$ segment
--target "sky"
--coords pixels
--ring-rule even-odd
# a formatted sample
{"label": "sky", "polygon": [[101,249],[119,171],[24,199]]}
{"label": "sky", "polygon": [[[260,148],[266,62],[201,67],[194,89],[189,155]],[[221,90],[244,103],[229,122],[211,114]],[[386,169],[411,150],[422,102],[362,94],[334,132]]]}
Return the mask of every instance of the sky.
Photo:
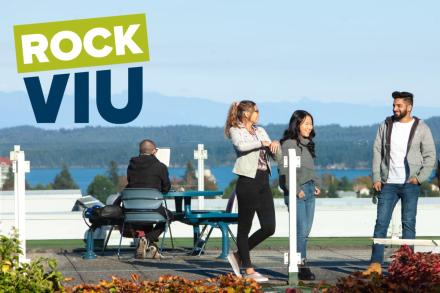
{"label": "sky", "polygon": [[[36,74],[18,75],[16,68],[12,25],[139,13],[146,13],[150,56],[150,62],[140,64],[144,67],[144,91],[172,96],[193,97],[225,102],[248,98],[261,102],[297,101],[304,98],[325,102],[348,102],[356,104],[378,104],[389,103],[390,93],[395,90],[405,90],[415,93],[415,105],[440,106],[440,20],[438,16],[440,2],[436,1],[277,1],[239,1],[235,0],[215,1],[182,0],[168,1],[130,1],[96,0],[54,1],[43,0],[39,1],[3,1],[0,13],[0,92],[26,91],[22,77]],[[127,65],[112,66],[112,92],[119,93],[127,90]],[[63,70],[37,74],[42,77],[42,86],[48,89],[53,74],[63,73]],[[73,80],[69,81],[67,94],[72,94]],[[83,69],[71,69],[66,72],[79,72]],[[85,69],[93,72],[101,68]]]}

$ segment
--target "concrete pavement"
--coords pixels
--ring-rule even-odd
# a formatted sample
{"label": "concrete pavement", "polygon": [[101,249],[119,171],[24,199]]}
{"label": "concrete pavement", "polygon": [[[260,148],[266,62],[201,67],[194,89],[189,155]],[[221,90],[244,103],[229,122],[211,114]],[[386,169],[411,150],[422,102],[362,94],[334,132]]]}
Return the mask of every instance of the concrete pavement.
{"label": "concrete pavement", "polygon": [[[103,256],[99,255],[96,260],[82,260],[83,249],[70,251],[29,251],[28,256],[32,258],[40,257],[52,257],[57,260],[59,269],[65,277],[71,277],[75,279],[67,284],[71,286],[82,283],[97,283],[103,279],[110,280],[112,275],[122,278],[130,278],[131,274],[135,273],[146,279],[154,280],[163,275],[177,275],[192,280],[209,278],[221,274],[231,273],[232,270],[227,260],[217,258],[219,250],[208,250],[203,256],[193,256],[187,255],[188,249],[171,250],[164,253],[170,258],[157,260],[150,259],[138,260],[133,258],[134,249],[124,249],[119,260],[116,255],[116,250],[107,250]],[[352,272],[365,269],[368,265],[371,250],[367,247],[358,248],[330,247],[314,247],[309,250],[309,264],[317,278],[315,282],[323,281],[334,283],[339,277],[346,276]],[[270,283],[264,286],[267,290],[272,287],[279,287],[287,285],[288,272],[283,260],[285,250],[279,249],[270,249],[260,250],[256,249],[251,254],[252,260],[258,271],[270,277]]]}

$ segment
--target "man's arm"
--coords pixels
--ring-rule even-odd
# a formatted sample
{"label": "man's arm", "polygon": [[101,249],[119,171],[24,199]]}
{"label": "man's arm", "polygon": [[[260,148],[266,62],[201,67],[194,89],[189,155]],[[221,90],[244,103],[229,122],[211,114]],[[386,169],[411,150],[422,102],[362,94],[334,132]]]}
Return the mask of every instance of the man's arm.
{"label": "man's arm", "polygon": [[423,131],[424,135],[421,141],[421,146],[420,148],[423,161],[422,163],[422,167],[416,177],[419,183],[421,183],[429,179],[435,166],[436,162],[436,152],[435,145],[432,134],[428,126],[425,126]]}
{"label": "man's arm", "polygon": [[162,165],[163,169],[161,173],[161,192],[165,194],[169,192],[171,188],[171,183],[169,177],[168,168],[164,165]]}
{"label": "man's arm", "polygon": [[127,186],[125,187],[130,187],[130,183],[131,183],[133,178],[132,177],[133,170],[132,167],[132,160],[131,158],[127,168]]}
{"label": "man's arm", "polygon": [[381,166],[382,156],[383,134],[385,126],[383,122],[379,127],[377,131],[376,136],[373,147],[373,151],[372,172],[373,186],[376,191],[380,191],[381,187],[380,164]]}

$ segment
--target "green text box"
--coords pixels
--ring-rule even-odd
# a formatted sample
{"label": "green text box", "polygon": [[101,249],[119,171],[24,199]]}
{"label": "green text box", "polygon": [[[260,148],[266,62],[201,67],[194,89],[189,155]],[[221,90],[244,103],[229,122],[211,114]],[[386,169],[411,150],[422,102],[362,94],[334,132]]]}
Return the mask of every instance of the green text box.
{"label": "green text box", "polygon": [[[145,14],[128,15],[96,18],[32,24],[20,25],[14,25],[14,34],[16,50],[17,69],[19,73],[53,70],[106,65],[149,61],[149,55],[146,22],[146,18]],[[69,60],[60,60],[55,57],[51,50],[51,41],[54,35],[62,31],[68,31],[77,34],[81,40],[82,46],[81,52],[75,59]],[[45,36],[48,42],[48,46],[45,52],[48,62],[39,62],[35,55],[32,56],[32,63],[26,65],[24,61],[22,36],[40,34]],[[125,55],[116,55],[114,28],[120,26],[125,33],[130,25],[139,25],[131,40],[137,45],[141,52],[134,53],[127,47],[125,47]],[[86,33],[95,28],[102,28],[107,30],[112,34],[106,38],[99,36],[93,39],[93,44],[95,48],[100,49],[107,45],[112,48],[111,52],[105,57],[94,57],[89,55],[84,48],[83,44]],[[60,49],[64,52],[69,52],[73,46],[71,41],[67,40],[60,41]]]}

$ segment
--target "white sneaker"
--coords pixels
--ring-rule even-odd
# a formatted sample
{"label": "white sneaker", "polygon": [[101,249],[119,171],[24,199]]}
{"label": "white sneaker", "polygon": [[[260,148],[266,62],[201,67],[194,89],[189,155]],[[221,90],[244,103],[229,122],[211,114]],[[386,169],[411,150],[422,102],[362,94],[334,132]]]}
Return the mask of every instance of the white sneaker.
{"label": "white sneaker", "polygon": [[137,259],[145,259],[146,255],[146,251],[149,244],[147,239],[145,237],[141,237],[139,240],[137,250],[136,248],[135,257]]}
{"label": "white sneaker", "polygon": [[241,277],[239,262],[239,261],[236,254],[232,252],[230,252],[227,257],[228,260],[231,265],[231,266],[233,270],[236,275],[236,276]]}
{"label": "white sneaker", "polygon": [[146,257],[146,258],[157,259],[166,259],[170,257],[166,257],[160,253],[158,247],[156,245],[152,244],[147,248]]}
{"label": "white sneaker", "polygon": [[260,283],[269,281],[270,280],[266,277],[257,272],[255,272],[251,274],[245,274],[244,276],[245,278],[249,278],[253,279],[257,282]]}

